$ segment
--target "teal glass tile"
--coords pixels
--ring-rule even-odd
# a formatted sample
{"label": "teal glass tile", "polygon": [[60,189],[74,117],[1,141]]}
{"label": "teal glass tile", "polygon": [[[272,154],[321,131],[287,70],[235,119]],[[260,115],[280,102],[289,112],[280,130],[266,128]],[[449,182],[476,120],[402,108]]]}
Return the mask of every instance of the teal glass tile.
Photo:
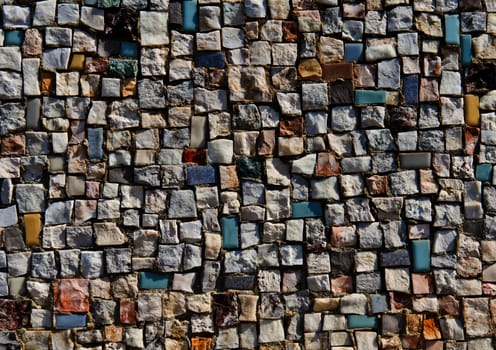
{"label": "teal glass tile", "polygon": [[382,90],[356,90],[355,93],[355,102],[357,105],[374,104],[384,104],[386,101],[386,91]]}
{"label": "teal glass tile", "polygon": [[239,223],[238,218],[234,217],[221,217],[222,235],[222,240],[223,248],[228,249],[237,249],[239,244],[238,239]]}
{"label": "teal glass tile", "polygon": [[478,164],[476,168],[476,176],[477,180],[482,181],[491,181],[492,175],[492,165],[490,164]]}
{"label": "teal glass tile", "polygon": [[459,16],[455,14],[453,15],[447,15],[449,14],[445,15],[445,40],[446,44],[451,45],[460,45],[460,27]]}
{"label": "teal glass tile", "polygon": [[345,45],[345,51],[344,60],[347,62],[358,62],[363,60],[363,44],[359,43],[348,43],[346,44]]}
{"label": "teal glass tile", "polygon": [[87,315],[85,314],[59,314],[55,315],[55,320],[56,324],[55,327],[60,330],[65,329],[79,328],[86,327],[87,321]]}
{"label": "teal glass tile", "polygon": [[297,218],[318,217],[323,216],[323,211],[321,202],[300,202],[296,203],[292,203],[292,218]]}
{"label": "teal glass tile", "polygon": [[5,34],[4,41],[4,45],[7,46],[21,46],[24,40],[24,31],[20,30],[15,30],[11,31],[7,31]]}
{"label": "teal glass tile", "polygon": [[462,34],[461,37],[461,61],[462,65],[468,65],[472,63],[472,36],[469,34]]}
{"label": "teal glass tile", "polygon": [[146,272],[139,272],[139,285],[140,289],[167,289],[169,285],[170,278],[169,274],[162,273]]}
{"label": "teal glass tile", "polygon": [[198,15],[197,0],[183,0],[182,4],[183,26],[183,31],[193,32],[197,31],[198,23]]}
{"label": "teal glass tile", "polygon": [[124,57],[132,57],[134,58],[138,56],[138,48],[137,43],[131,42],[122,42],[121,45],[120,51],[120,55]]}
{"label": "teal glass tile", "polygon": [[412,240],[413,262],[413,267],[414,271],[419,272],[424,271],[428,271],[431,269],[430,258],[430,240]]}
{"label": "teal glass tile", "polygon": [[367,328],[376,329],[378,326],[378,322],[377,318],[373,316],[359,315],[349,315],[348,318],[348,328],[352,329],[357,328]]}

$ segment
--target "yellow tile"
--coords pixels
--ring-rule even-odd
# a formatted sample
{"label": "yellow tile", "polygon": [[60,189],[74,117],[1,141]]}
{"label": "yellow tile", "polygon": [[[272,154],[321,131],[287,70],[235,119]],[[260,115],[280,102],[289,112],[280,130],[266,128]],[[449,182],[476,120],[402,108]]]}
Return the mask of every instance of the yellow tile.
{"label": "yellow tile", "polygon": [[70,68],[68,69],[73,70],[83,70],[84,66],[85,56],[81,54],[74,54],[71,61]]}
{"label": "yellow tile", "polygon": [[475,95],[470,95],[468,94],[464,96],[464,100],[465,116],[466,124],[470,126],[479,126],[480,122],[479,103],[479,97]]}
{"label": "yellow tile", "polygon": [[41,220],[41,214],[25,214],[24,217],[25,237],[27,246],[40,245]]}

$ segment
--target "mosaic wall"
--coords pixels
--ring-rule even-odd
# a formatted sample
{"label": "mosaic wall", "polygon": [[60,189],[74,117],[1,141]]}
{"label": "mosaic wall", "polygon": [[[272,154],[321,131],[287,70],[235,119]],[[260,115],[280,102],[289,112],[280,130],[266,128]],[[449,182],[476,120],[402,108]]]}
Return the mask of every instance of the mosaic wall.
{"label": "mosaic wall", "polygon": [[82,0],[1,0],[0,45],[0,349],[76,349],[107,350],[136,349],[340,349],[391,349],[474,350],[492,349],[496,326],[496,179],[493,168],[496,158],[496,0],[374,0],[345,2],[336,0]]}

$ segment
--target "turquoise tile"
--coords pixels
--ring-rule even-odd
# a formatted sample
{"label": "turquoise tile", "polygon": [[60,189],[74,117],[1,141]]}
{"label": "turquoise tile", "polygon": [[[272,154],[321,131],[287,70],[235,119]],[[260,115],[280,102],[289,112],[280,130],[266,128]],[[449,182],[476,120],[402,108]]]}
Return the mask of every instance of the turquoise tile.
{"label": "turquoise tile", "polygon": [[169,285],[170,275],[165,273],[143,272],[139,272],[139,285],[140,289],[167,289]]}
{"label": "turquoise tile", "polygon": [[138,48],[137,43],[131,42],[122,42],[121,45],[120,51],[120,55],[124,57],[132,57],[134,58],[138,56]]}
{"label": "turquoise tile", "polygon": [[451,45],[460,45],[460,27],[459,16],[455,14],[456,15],[447,15],[449,14],[445,15],[445,40],[446,44]]}
{"label": "turquoise tile", "polygon": [[373,316],[359,315],[349,315],[348,318],[348,328],[352,329],[357,328],[369,328],[376,329],[378,326],[378,322],[377,318]]}
{"label": "turquoise tile", "polygon": [[462,65],[468,65],[472,63],[472,36],[469,34],[462,34],[461,37],[461,61]]}
{"label": "turquoise tile", "polygon": [[197,31],[198,23],[198,15],[197,0],[183,0],[182,5],[183,5],[182,9],[183,21],[183,31],[193,32]]}
{"label": "turquoise tile", "polygon": [[85,314],[57,314],[56,316],[55,314],[56,329],[63,330],[61,329],[66,329],[79,328],[86,327],[87,321],[87,315]]}
{"label": "turquoise tile", "polygon": [[223,248],[228,249],[237,249],[239,244],[238,239],[239,222],[237,217],[221,217],[222,235],[222,240]]}
{"label": "turquoise tile", "polygon": [[345,51],[344,60],[347,62],[358,62],[363,60],[363,44],[359,43],[348,43],[346,44],[345,45]]}
{"label": "turquoise tile", "polygon": [[4,46],[21,46],[24,40],[24,31],[20,30],[14,30],[12,31],[8,31],[5,33],[4,42]]}
{"label": "turquoise tile", "polygon": [[482,181],[491,181],[492,175],[492,165],[490,164],[478,164],[476,168],[476,176],[477,180]]}
{"label": "turquoise tile", "polygon": [[297,203],[292,203],[292,217],[295,218],[320,217],[323,216],[323,211],[321,202],[299,202]]}
{"label": "turquoise tile", "polygon": [[413,267],[414,271],[419,272],[424,271],[428,271],[431,269],[430,258],[430,240],[412,240],[413,262]]}
{"label": "turquoise tile", "polygon": [[355,104],[359,105],[374,104],[384,104],[386,101],[386,91],[382,90],[356,90],[355,93]]}

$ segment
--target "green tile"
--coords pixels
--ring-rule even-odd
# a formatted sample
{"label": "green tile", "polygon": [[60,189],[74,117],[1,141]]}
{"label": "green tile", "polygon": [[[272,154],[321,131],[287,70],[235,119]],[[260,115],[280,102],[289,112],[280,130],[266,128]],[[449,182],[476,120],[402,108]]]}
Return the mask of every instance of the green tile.
{"label": "green tile", "polygon": [[137,60],[127,59],[121,59],[111,58],[109,64],[109,73],[112,75],[116,75],[122,77],[136,77],[138,70],[138,64]]}
{"label": "green tile", "polygon": [[476,176],[477,180],[482,181],[491,181],[492,175],[492,164],[478,164],[476,168]]}
{"label": "green tile", "polygon": [[193,32],[197,31],[198,23],[198,9],[196,0],[183,0],[182,5],[183,5],[182,9],[183,21],[183,30],[189,32]]}
{"label": "green tile", "polygon": [[238,238],[239,226],[239,222],[238,218],[234,217],[221,217],[222,235],[222,240],[223,248],[228,249],[237,249],[239,244]]}
{"label": "green tile", "polygon": [[451,45],[460,45],[460,26],[459,17],[457,14],[451,15],[446,14],[448,15],[445,15],[445,40],[446,44]]}
{"label": "green tile", "polygon": [[292,217],[295,218],[320,217],[323,216],[323,211],[321,202],[299,202],[297,203],[292,203]]}
{"label": "green tile", "polygon": [[413,267],[414,271],[419,272],[426,271],[430,271],[431,267],[430,260],[430,240],[412,240],[413,263]]}
{"label": "green tile", "polygon": [[165,273],[143,272],[139,272],[139,285],[140,289],[167,289],[169,285],[170,275]]}
{"label": "green tile", "polygon": [[373,316],[359,315],[349,315],[348,318],[348,328],[352,329],[359,328],[367,328],[376,329],[378,326],[378,322],[377,318]]}
{"label": "green tile", "polygon": [[384,104],[386,101],[386,91],[382,90],[356,90],[355,93],[355,102],[357,105],[376,104]]}

